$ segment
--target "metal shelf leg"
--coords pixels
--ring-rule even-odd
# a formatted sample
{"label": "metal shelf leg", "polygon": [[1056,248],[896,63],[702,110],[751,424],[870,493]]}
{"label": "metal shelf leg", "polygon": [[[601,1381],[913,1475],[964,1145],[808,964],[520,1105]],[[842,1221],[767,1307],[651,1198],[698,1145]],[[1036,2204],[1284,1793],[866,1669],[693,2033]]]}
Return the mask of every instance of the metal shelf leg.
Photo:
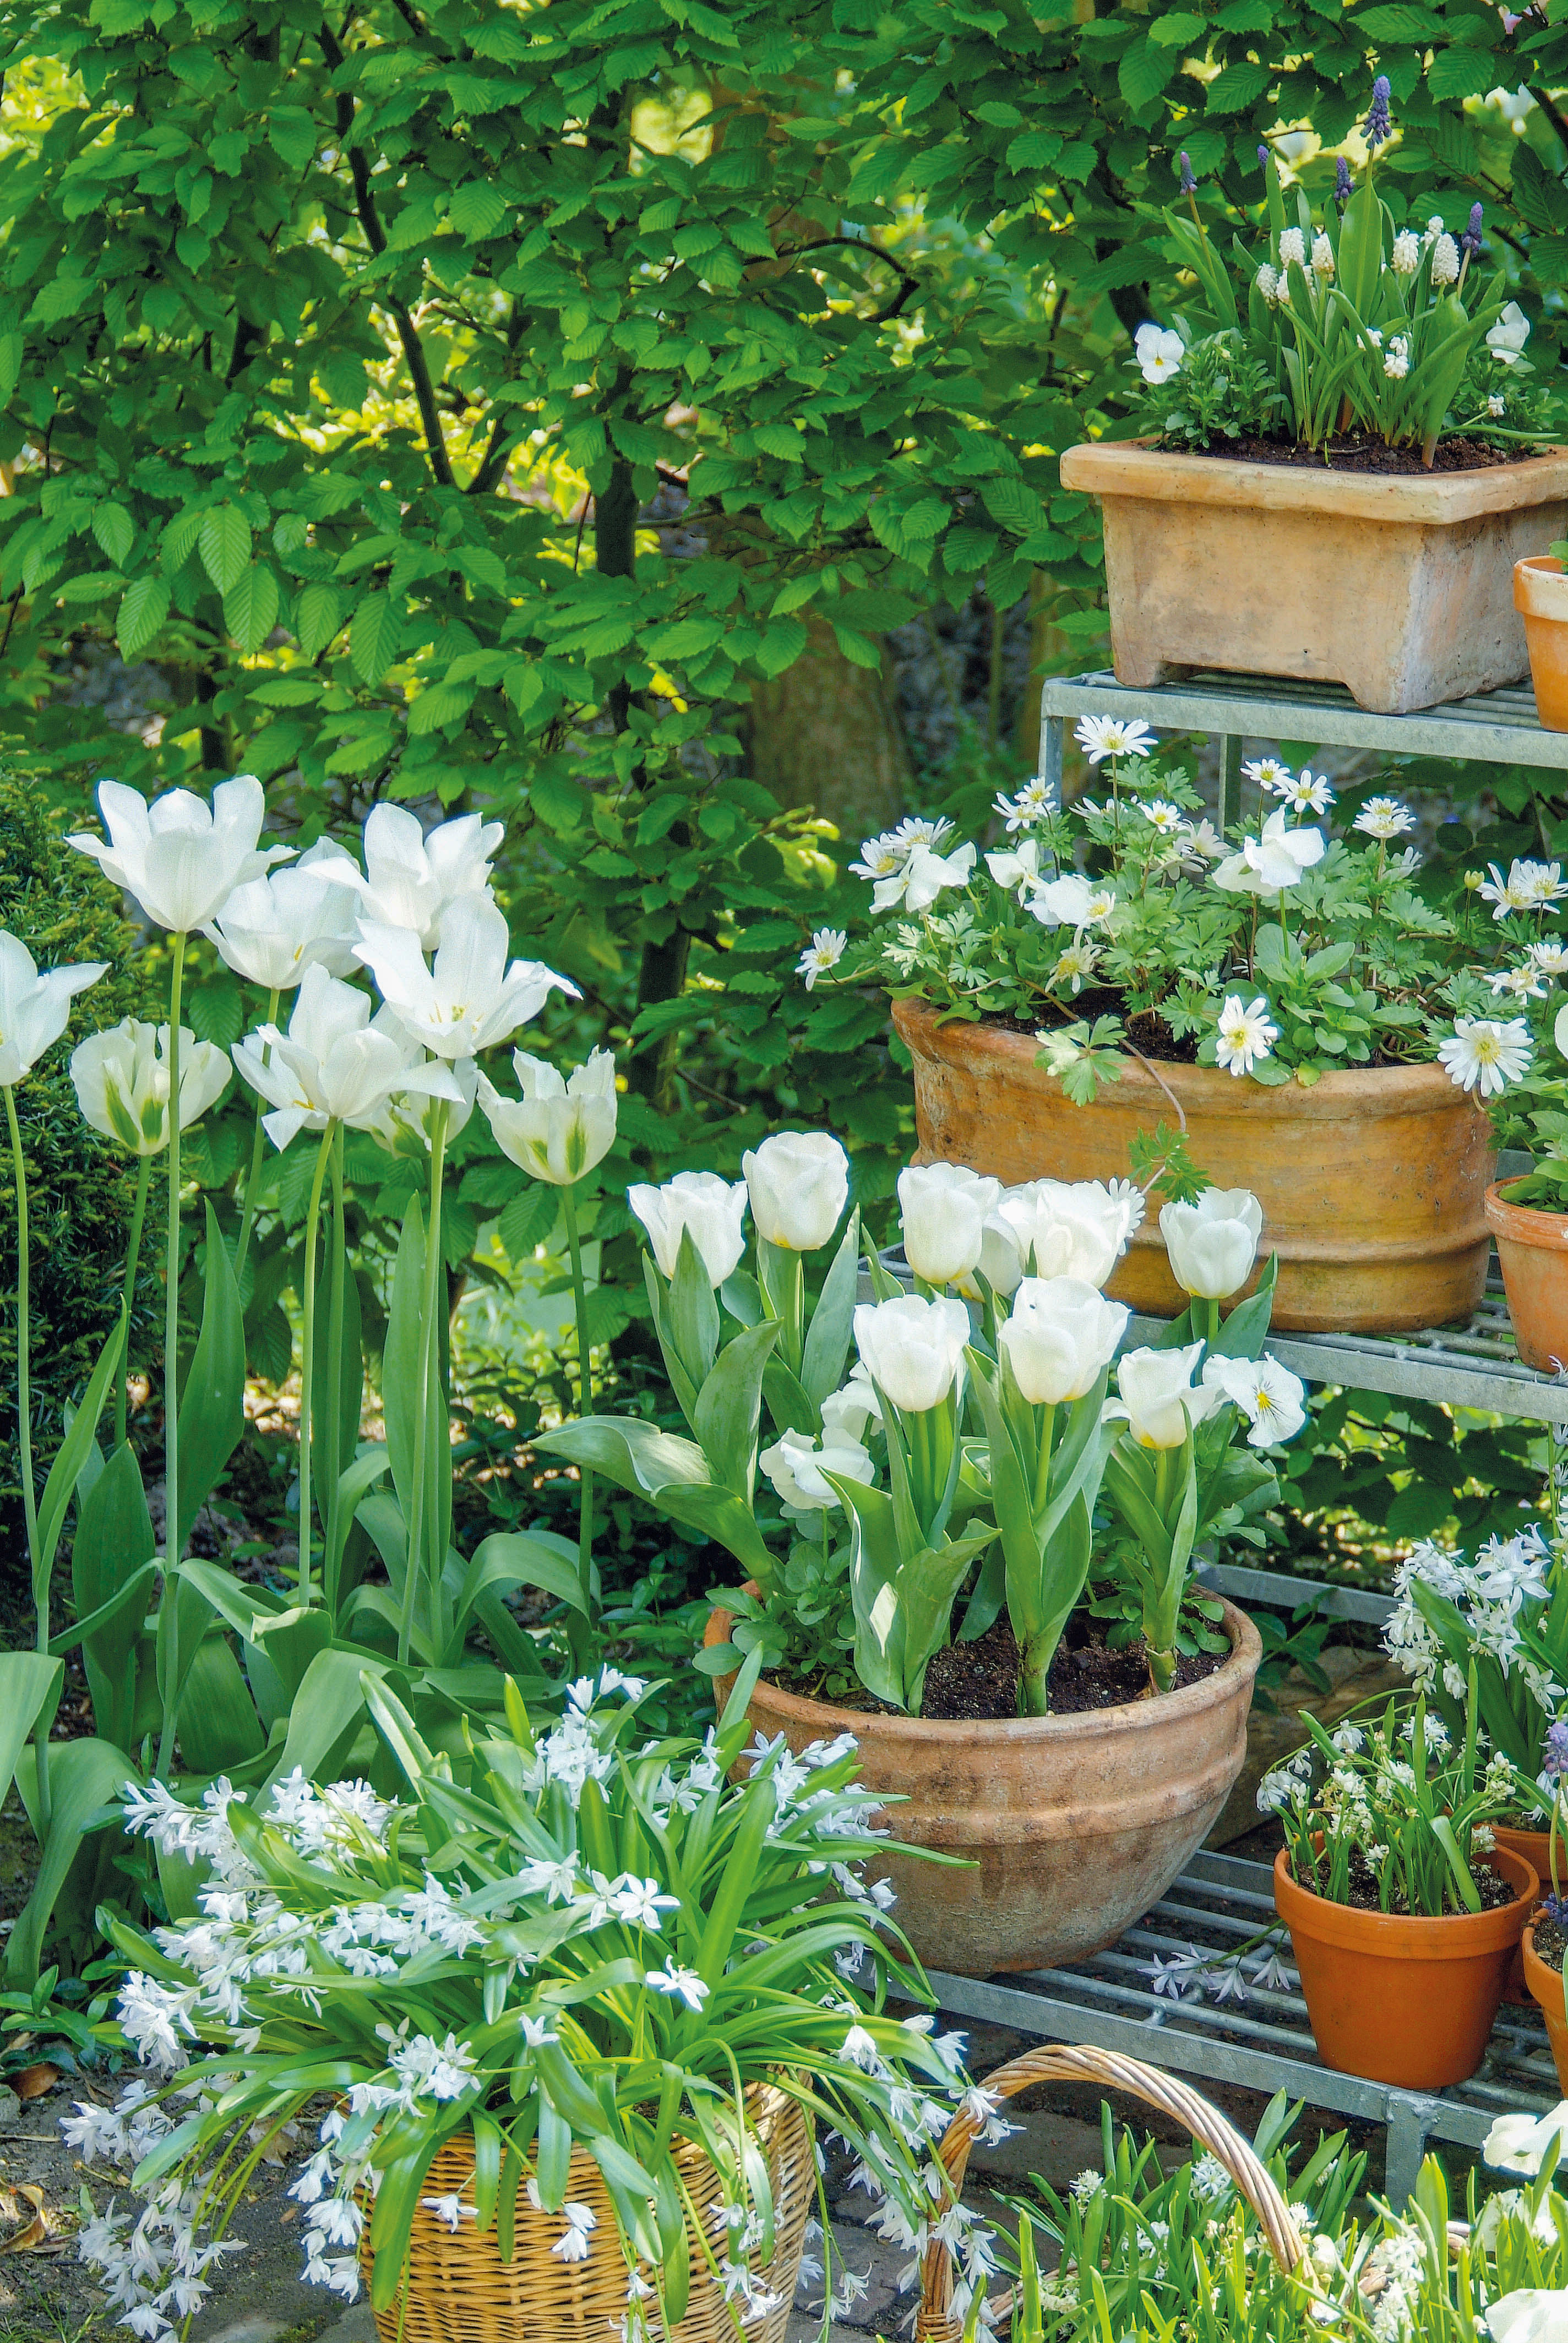
{"label": "metal shelf leg", "polygon": [[1400,2091],[1390,2091],[1386,2144],[1384,2196],[1395,2206],[1402,2205],[1413,2191],[1426,2150],[1427,2136],[1436,2104],[1429,2097]]}

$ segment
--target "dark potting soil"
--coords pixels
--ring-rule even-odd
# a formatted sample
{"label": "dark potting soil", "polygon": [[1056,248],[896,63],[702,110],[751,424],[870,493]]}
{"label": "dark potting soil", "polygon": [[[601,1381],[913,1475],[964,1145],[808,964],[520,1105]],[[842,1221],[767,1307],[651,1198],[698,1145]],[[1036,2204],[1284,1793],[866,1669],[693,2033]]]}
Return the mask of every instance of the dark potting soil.
{"label": "dark potting soil", "polygon": [[[1342,1901],[1358,1910],[1378,1912],[1382,1909],[1375,1874],[1358,1854],[1352,1854],[1348,1894]],[[1516,1891],[1510,1882],[1486,1864],[1477,1862],[1472,1869],[1483,1910],[1499,1910],[1515,1899]],[[1397,1895],[1389,1906],[1390,1915],[1409,1916],[1409,1904]],[[1443,1916],[1460,1916],[1456,1912]]]}
{"label": "dark potting soil", "polygon": [[1533,1920],[1533,1947],[1536,1956],[1547,1967],[1561,1973],[1564,1970],[1564,1956],[1568,1953],[1568,1929],[1562,1921],[1553,1918],[1545,1911],[1538,1911]]}
{"label": "dark potting soil", "polygon": [[1493,446],[1482,440],[1464,437],[1439,443],[1431,468],[1423,464],[1419,448],[1390,448],[1380,440],[1362,434],[1332,437],[1325,447],[1314,451],[1291,441],[1261,437],[1242,437],[1204,448],[1181,451],[1218,458],[1353,472],[1410,475],[1469,471],[1519,461],[1532,451]]}
{"label": "dark potting soil", "polygon": [[[935,1655],[928,1670],[921,1715],[929,1721],[1007,1720],[1018,1715],[1019,1649],[1005,1614],[982,1636],[970,1643],[957,1642]],[[1152,1696],[1144,1644],[1141,1638],[1120,1650],[1108,1647],[1104,1623],[1091,1618],[1071,1624],[1053,1660],[1050,1679],[1050,1713],[1066,1715],[1121,1705]],[[1178,1659],[1176,1688],[1203,1680],[1223,1664],[1223,1655],[1197,1654]]]}

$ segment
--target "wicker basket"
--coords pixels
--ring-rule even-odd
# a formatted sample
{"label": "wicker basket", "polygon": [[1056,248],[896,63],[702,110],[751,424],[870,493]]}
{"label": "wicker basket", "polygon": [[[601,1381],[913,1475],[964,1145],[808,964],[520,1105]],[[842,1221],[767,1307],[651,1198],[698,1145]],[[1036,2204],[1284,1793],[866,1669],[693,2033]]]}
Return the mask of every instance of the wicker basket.
{"label": "wicker basket", "polygon": [[[416,2209],[411,2228],[407,2280],[388,2308],[375,2313],[379,2343],[612,2343],[628,2311],[626,2264],[608,2194],[597,2164],[584,2149],[573,2148],[566,2197],[588,2207],[596,2216],[586,2258],[569,2263],[552,2251],[566,2227],[560,2216],[538,2212],[519,2187],[513,2259],[503,2265],[494,2226],[480,2233],[469,2219],[453,2232],[422,2204]],[[781,2343],[791,2313],[806,2223],[816,2191],[813,2127],[797,2102],[771,2086],[753,2087],[747,2094],[750,2122],[764,2150],[774,2199],[776,2248],[763,2282],[780,2301],[765,2318],[747,2326],[747,2343]],[[691,2272],[688,2314],[671,2329],[670,2343],[736,2343],[735,2316],[713,2274],[687,2215]],[[708,2244],[718,2260],[729,2251],[729,2232],[709,2210],[722,2193],[713,2166],[702,2148],[689,2142],[676,2148],[676,2161],[692,2203],[707,2223]],[[464,2131],[444,2144],[432,2164],[422,2197],[457,2194],[471,2205],[474,2160],[471,2135]],[[361,2269],[368,2290],[373,2260],[367,2226],[360,2245]]]}
{"label": "wicker basket", "polygon": [[[1271,2250],[1282,2268],[1293,2271],[1303,2257],[1304,2244],[1283,2196],[1253,2149],[1217,2109],[1176,2077],[1121,2055],[1088,2046],[1051,2044],[1009,2062],[987,2078],[985,2088],[1005,2099],[1035,2084],[1049,2082],[1090,2082],[1135,2096],[1175,2117],[1221,2162],[1257,2217]],[[921,2272],[921,2301],[916,2322],[917,2343],[960,2343],[962,2327],[952,2308],[954,2266],[949,2248],[935,2239],[926,2251]],[[960,2189],[977,2124],[961,2113],[948,2129],[938,2153],[956,2192]],[[999,2317],[1006,2318],[1010,2304],[1004,2299],[994,2306]]]}

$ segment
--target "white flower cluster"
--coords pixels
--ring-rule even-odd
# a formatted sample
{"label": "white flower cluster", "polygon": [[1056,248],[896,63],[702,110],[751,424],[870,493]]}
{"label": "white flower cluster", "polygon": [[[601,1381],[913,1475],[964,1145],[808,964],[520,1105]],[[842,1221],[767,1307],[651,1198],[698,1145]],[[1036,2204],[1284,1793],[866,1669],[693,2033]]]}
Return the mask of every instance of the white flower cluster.
{"label": "white flower cluster", "polygon": [[1382,1636],[1385,1649],[1424,1692],[1440,1685],[1455,1700],[1465,1697],[1466,1677],[1459,1664],[1447,1655],[1420,1607],[1414,1589],[1422,1584],[1456,1607],[1464,1621],[1471,1654],[1494,1659],[1506,1678],[1516,1672],[1532,1696],[1549,1715],[1555,1715],[1568,1692],[1525,1648],[1523,1630],[1537,1614],[1525,1607],[1547,1603],[1550,1554],[1542,1530],[1533,1526],[1508,1539],[1491,1537],[1472,1562],[1423,1540],[1397,1567],[1394,1583],[1395,1603]]}

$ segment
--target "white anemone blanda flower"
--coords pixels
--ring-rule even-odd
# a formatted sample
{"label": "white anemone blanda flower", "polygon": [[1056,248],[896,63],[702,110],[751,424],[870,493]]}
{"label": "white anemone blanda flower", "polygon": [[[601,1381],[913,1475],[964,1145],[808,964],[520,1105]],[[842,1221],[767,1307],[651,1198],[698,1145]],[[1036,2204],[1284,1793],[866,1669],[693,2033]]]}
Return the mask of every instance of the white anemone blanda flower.
{"label": "white anemone blanda flower", "polygon": [[1091,765],[1097,766],[1106,759],[1127,756],[1147,758],[1157,744],[1157,737],[1143,721],[1107,716],[1085,716],[1075,725],[1075,739]]}
{"label": "white anemone blanda flower", "polygon": [[1414,829],[1414,816],[1408,808],[1392,797],[1377,796],[1368,799],[1354,821],[1353,828],[1380,841],[1391,840]]}
{"label": "white anemone blanda flower", "polygon": [[1466,1091],[1476,1089],[1483,1099],[1500,1094],[1509,1084],[1522,1078],[1531,1062],[1532,1047],[1528,1024],[1523,1018],[1510,1020],[1459,1018],[1452,1035],[1441,1044],[1437,1056],[1455,1085]]}
{"label": "white anemone blanda flower", "polygon": [[1267,1000],[1261,995],[1245,1004],[1240,995],[1227,995],[1222,1004],[1216,1035],[1216,1062],[1237,1078],[1251,1073],[1255,1063],[1269,1058],[1280,1031],[1269,1019]]}
{"label": "white anemone blanda flower", "polygon": [[822,928],[813,931],[809,944],[802,953],[797,964],[797,974],[803,978],[808,991],[813,989],[818,979],[836,967],[844,955],[848,941],[847,931]]}

